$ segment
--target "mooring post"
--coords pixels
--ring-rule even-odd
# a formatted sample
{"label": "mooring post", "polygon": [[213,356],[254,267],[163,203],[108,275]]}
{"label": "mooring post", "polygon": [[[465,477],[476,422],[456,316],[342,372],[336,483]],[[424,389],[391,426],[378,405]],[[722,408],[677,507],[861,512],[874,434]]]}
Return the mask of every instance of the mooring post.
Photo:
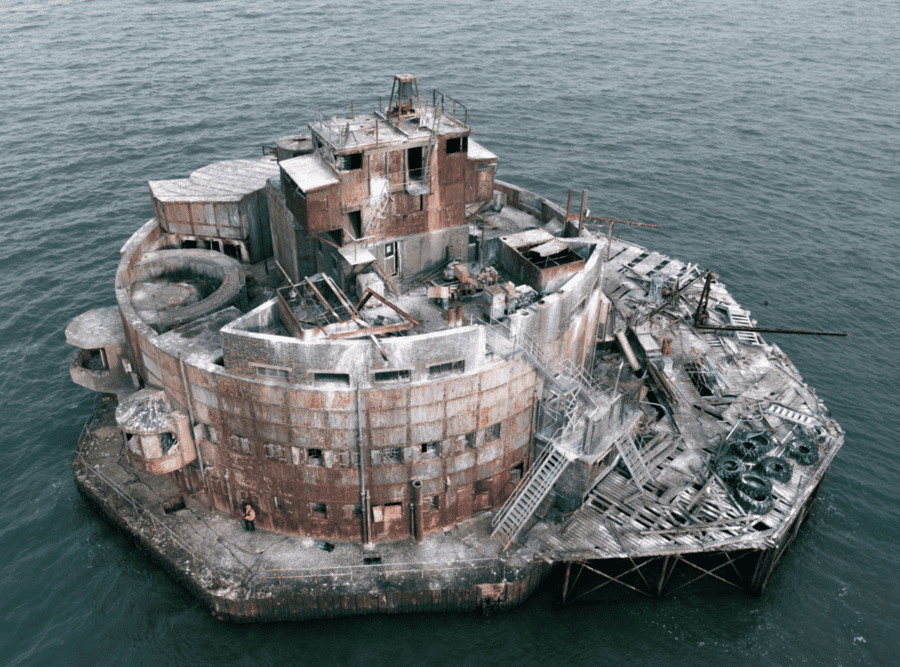
{"label": "mooring post", "polygon": [[566,566],[566,570],[563,584],[560,604],[564,607],[566,604],[571,567],[571,562],[567,562]]}

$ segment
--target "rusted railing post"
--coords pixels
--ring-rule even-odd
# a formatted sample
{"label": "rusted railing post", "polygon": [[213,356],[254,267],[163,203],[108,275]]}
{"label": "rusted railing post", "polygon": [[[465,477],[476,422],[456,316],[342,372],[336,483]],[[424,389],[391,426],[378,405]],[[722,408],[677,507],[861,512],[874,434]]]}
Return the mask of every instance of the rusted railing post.
{"label": "rusted railing post", "polygon": [[411,482],[413,494],[412,507],[413,505],[413,521],[414,535],[417,542],[422,542],[424,537],[423,512],[423,484],[421,480],[416,479]]}

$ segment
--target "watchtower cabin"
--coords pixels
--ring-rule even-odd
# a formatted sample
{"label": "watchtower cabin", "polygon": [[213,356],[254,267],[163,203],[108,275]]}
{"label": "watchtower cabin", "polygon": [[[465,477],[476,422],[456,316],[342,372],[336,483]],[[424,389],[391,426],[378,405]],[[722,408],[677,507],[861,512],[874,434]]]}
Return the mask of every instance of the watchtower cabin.
{"label": "watchtower cabin", "polygon": [[325,270],[338,280],[339,286],[351,295],[356,292],[354,278],[377,262],[376,270],[394,281],[413,278],[451,259],[468,260],[469,236],[465,205],[492,199],[497,158],[472,140],[466,107],[436,91],[422,103],[415,77],[407,74],[395,76],[389,103],[372,113],[325,119],[309,124],[311,151],[279,162],[281,183],[287,207],[297,222],[275,229],[275,256],[294,281]]}

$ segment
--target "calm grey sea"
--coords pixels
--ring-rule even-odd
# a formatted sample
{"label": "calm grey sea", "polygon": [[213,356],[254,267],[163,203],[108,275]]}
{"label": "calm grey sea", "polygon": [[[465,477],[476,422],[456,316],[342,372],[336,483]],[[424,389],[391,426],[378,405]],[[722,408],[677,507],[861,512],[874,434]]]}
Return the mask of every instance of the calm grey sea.
{"label": "calm grey sea", "polygon": [[[511,0],[290,2],[6,0],[0,4],[0,628],[0,665],[519,665],[847,665],[900,663],[898,399],[900,269],[900,4],[895,0],[676,0],[528,3]],[[784,336],[777,340],[847,429],[847,441],[825,482],[817,507],[760,599],[736,593],[710,597],[685,589],[665,599],[554,610],[548,592],[505,614],[389,617],[242,627],[220,624],[87,507],[76,492],[69,461],[93,396],[69,382],[64,326],[83,309],[114,304],[113,277],[120,246],[152,213],[146,180],[178,178],[215,160],[260,155],[260,145],[350,105],[365,109],[389,94],[393,73],[416,73],[423,91],[435,87],[467,104],[478,139],[501,157],[500,177],[564,203],[567,188],[588,188],[594,213],[662,225],[661,232],[625,231],[627,237],[718,272],[740,302],[764,325],[851,331],[850,340]]]}

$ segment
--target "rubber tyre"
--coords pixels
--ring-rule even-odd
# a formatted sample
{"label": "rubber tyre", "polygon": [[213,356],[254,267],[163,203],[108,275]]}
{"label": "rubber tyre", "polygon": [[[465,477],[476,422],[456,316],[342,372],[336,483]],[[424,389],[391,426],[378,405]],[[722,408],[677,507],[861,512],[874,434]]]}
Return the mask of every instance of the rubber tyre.
{"label": "rubber tyre", "polygon": [[734,497],[738,505],[743,509],[748,512],[759,515],[763,515],[769,512],[772,508],[774,504],[774,500],[771,495],[762,500],[755,499],[745,494],[738,489],[734,489]]}
{"label": "rubber tyre", "polygon": [[737,479],[744,472],[744,464],[738,457],[731,455],[724,455],[717,460],[716,465],[716,472],[723,481],[730,483]]}
{"label": "rubber tyre", "polygon": [[765,457],[756,464],[752,470],[770,479],[783,483],[789,482],[792,476],[792,467],[790,463],[787,459],[780,457]]}
{"label": "rubber tyre", "polygon": [[761,501],[770,496],[772,491],[772,481],[756,472],[751,471],[743,474],[735,480],[735,488],[750,498],[759,501]]}
{"label": "rubber tyre", "polygon": [[770,447],[765,445],[762,441],[752,436],[746,436],[732,442],[729,451],[730,454],[746,462],[754,462],[760,459],[769,451]]}
{"label": "rubber tyre", "polygon": [[817,445],[809,439],[804,438],[794,440],[789,444],[785,455],[802,465],[807,466],[814,464],[819,459],[819,453]]}

